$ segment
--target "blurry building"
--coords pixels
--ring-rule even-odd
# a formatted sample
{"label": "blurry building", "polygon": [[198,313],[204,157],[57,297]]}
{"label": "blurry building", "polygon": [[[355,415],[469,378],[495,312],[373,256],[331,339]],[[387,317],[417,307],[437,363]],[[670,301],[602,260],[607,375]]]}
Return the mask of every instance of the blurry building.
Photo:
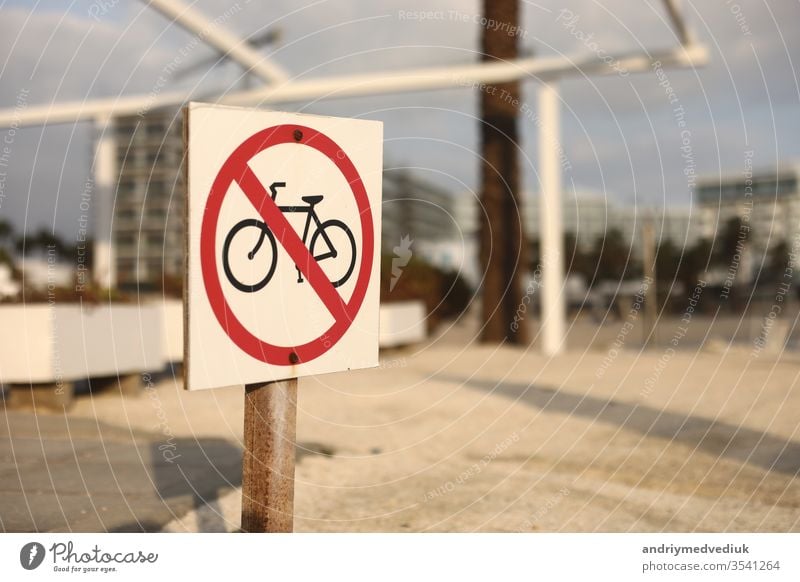
{"label": "blurry building", "polygon": [[747,245],[757,264],[777,243],[784,242],[791,248],[800,233],[800,189],[798,185],[798,165],[764,172],[745,172],[699,180],[697,190],[697,208],[701,218],[703,238],[711,239],[733,219],[741,219],[749,228],[747,235]]}
{"label": "blurry building", "polygon": [[689,248],[695,246],[702,236],[702,220],[698,212],[688,207],[664,209],[660,212],[654,212],[654,224],[657,240],[668,240],[678,248]]}
{"label": "blurry building", "polygon": [[183,150],[181,117],[173,110],[157,110],[142,116],[121,117],[116,120],[117,158],[119,177],[114,209],[113,238],[118,284],[121,288],[137,286],[159,287],[163,277],[181,278],[183,271],[183,241],[184,195],[182,162]]}
{"label": "blurry building", "polygon": [[648,221],[652,223],[657,247],[668,243],[679,249],[687,249],[693,247],[702,236],[702,222],[698,212],[686,207],[668,208],[636,208],[627,207],[614,210],[613,215],[613,227],[621,232],[626,245],[631,245],[631,255],[638,258],[642,257],[642,228]]}
{"label": "blurry building", "polygon": [[[623,242],[631,249],[631,257],[642,257],[641,230],[646,221],[651,220],[654,228],[657,244],[664,244],[668,242],[679,248],[692,247],[702,235],[700,218],[688,208],[648,208],[617,205],[603,194],[587,190],[581,190],[576,192],[564,192],[562,199],[562,219],[565,234],[573,236],[579,249],[583,252],[587,252],[596,247],[598,240],[604,239],[609,231],[616,230],[621,234]],[[533,241],[538,241],[540,233],[540,212],[538,196],[525,198],[526,205],[523,209],[528,237]]]}
{"label": "blurry building", "polygon": [[[639,208],[614,204],[606,195],[587,190],[565,192],[562,198],[562,216],[565,234],[574,237],[580,250],[585,253],[589,252],[613,230],[620,232],[625,245],[630,249],[631,260],[642,259],[642,227],[648,220],[652,221],[657,245],[669,243],[680,249],[693,247],[703,235],[701,218],[698,211],[687,207],[665,208]],[[477,283],[480,279],[480,267],[478,260],[480,217],[481,213],[480,204],[475,194],[467,192],[454,198],[453,212],[457,226],[457,248],[451,253],[462,258],[462,269],[470,282]],[[540,237],[540,215],[539,200],[537,196],[524,196],[521,209],[527,235],[532,245],[537,245]],[[537,256],[538,251],[532,250],[532,256]]]}
{"label": "blurry building", "polygon": [[469,256],[472,252],[470,244],[465,245],[456,215],[456,198],[452,193],[405,170],[392,170],[384,173],[383,180],[382,243],[382,252],[387,255],[394,255],[397,249],[406,244],[412,253],[432,264],[445,270],[462,270],[466,262],[472,262]]}
{"label": "blurry building", "polygon": [[442,188],[420,178],[405,170],[384,171],[383,180],[382,241],[384,252],[391,252],[391,248],[397,245],[404,236],[408,236],[415,241],[431,241],[452,240],[457,234],[457,227],[453,212],[454,206],[453,194]]}
{"label": "blurry building", "polygon": [[[617,227],[613,209],[605,195],[588,191],[574,192],[564,192],[562,198],[562,218],[564,232],[575,237],[578,248],[586,252],[594,245],[598,238],[602,238],[607,230]],[[533,240],[538,240],[540,235],[540,197],[525,197],[523,210],[527,235]]]}
{"label": "blurry building", "polygon": [[25,256],[18,257],[15,262],[16,266],[22,274],[22,279],[27,287],[39,290],[45,290],[49,287],[56,288],[66,288],[72,286],[75,275],[75,268],[74,263],[59,256],[52,251],[30,253]]}
{"label": "blurry building", "polygon": [[458,235],[460,238],[477,240],[480,232],[480,218],[483,213],[480,208],[480,204],[477,193],[469,191],[465,191],[454,196],[453,201],[453,214]]}
{"label": "blurry building", "polygon": [[479,225],[480,207],[476,193],[466,191],[453,196],[453,216],[456,226],[456,234],[451,246],[450,255],[459,258],[458,270],[470,285],[477,287],[481,280],[481,272],[478,257],[480,246],[480,230]]}

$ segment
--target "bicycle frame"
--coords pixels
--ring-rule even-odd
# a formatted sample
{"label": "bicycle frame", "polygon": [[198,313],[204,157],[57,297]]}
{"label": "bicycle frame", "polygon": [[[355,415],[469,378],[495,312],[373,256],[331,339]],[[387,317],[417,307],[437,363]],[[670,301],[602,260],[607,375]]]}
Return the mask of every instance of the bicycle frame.
{"label": "bicycle frame", "polygon": [[321,229],[321,222],[312,204],[304,206],[277,206],[282,213],[298,213],[305,212],[307,215],[303,231],[302,242],[306,244],[312,219],[314,221],[316,230],[318,230],[329,250],[328,252],[323,254],[314,256],[315,259],[320,260],[328,258],[335,258],[337,254],[336,250],[333,246],[332,242],[326,233],[324,229]]}
{"label": "bicycle frame", "polygon": [[[302,240],[305,245],[309,231],[311,220],[313,218],[316,228],[320,233],[329,250],[326,254],[313,257],[318,260],[329,258],[334,258],[338,255],[330,239],[321,227],[321,223],[317,215],[313,204],[309,204],[305,206],[277,206],[282,213],[295,213],[306,212],[308,216],[306,220],[303,232]],[[286,182],[273,182],[269,188],[272,200],[276,202],[278,188],[282,188],[286,186]],[[263,232],[252,254],[255,254],[260,247],[263,241]]]}

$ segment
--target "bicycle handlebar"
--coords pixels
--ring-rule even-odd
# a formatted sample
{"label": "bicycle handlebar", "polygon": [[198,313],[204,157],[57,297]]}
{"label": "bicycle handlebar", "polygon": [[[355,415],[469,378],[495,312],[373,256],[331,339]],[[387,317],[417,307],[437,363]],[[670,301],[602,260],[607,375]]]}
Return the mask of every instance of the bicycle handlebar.
{"label": "bicycle handlebar", "polygon": [[276,188],[282,188],[286,186],[286,182],[273,182],[270,186],[269,191],[270,189],[271,196],[273,201],[275,201],[277,194]]}

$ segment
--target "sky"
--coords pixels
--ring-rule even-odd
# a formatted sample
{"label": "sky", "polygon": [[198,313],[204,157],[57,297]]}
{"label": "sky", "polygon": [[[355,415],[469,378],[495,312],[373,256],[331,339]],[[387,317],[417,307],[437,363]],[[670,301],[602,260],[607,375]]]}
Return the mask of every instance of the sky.
{"label": "sky", "polygon": [[[800,89],[795,64],[800,62],[800,3],[795,1],[737,0],[686,0],[682,3],[691,31],[709,50],[710,62],[705,68],[587,77],[572,75],[558,82],[562,101],[562,143],[569,163],[564,176],[567,196],[592,192],[616,204],[650,208],[690,206],[693,196],[692,177],[743,173],[748,163],[767,172],[800,159]],[[0,109],[152,92],[169,64],[184,50],[183,63],[202,62],[214,52],[193,42],[192,36],[142,3],[131,0],[0,1]],[[473,1],[276,0],[271,2],[198,0],[194,7],[244,37],[278,29],[281,42],[261,50],[296,78],[476,62],[480,57],[480,3]],[[475,196],[480,164],[477,90],[461,89],[288,104],[286,110],[381,120],[385,123],[385,167],[406,167],[462,196]],[[80,198],[90,173],[93,132],[89,123],[0,130],[0,138],[9,149],[0,161],[0,217],[11,221],[19,232],[50,227],[68,239],[80,231]],[[587,0],[522,2],[521,51],[538,56],[588,56],[665,49],[678,44],[660,1]],[[242,84],[241,70],[230,63],[198,70],[193,76],[169,74],[164,91],[180,87],[233,90]],[[520,115],[523,191],[537,193],[537,127],[531,115]],[[538,81],[534,77],[522,84],[526,111],[535,111]]]}

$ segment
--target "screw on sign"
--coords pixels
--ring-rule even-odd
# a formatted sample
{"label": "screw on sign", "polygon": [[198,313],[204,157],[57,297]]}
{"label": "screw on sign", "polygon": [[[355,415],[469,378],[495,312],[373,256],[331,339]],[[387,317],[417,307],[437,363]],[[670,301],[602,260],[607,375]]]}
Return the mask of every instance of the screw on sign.
{"label": "screw on sign", "polygon": [[245,384],[245,453],[243,463],[242,530],[247,531],[292,531],[297,376],[378,366],[378,286],[382,159],[382,124],[373,121],[330,118],[192,103],[184,111],[187,198],[185,324],[185,383],[188,390]]}

